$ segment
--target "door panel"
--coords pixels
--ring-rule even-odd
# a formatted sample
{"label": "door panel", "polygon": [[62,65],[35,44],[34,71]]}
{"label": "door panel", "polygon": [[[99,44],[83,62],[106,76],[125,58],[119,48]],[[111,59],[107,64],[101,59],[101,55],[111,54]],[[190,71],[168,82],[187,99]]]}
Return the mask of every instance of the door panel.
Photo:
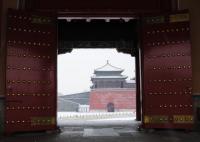
{"label": "door panel", "polygon": [[182,12],[170,15],[145,17],[142,22],[142,54],[143,76],[143,98],[142,107],[143,115],[142,124],[144,128],[170,128],[191,129],[193,126],[193,113],[192,90],[192,77],[191,54],[190,33],[189,14],[185,12],[181,13]]}
{"label": "door panel", "polygon": [[56,89],[56,81],[57,47],[57,33],[56,18],[54,14],[50,13],[31,13],[13,10],[9,10],[8,15],[7,26],[7,55],[6,59],[7,63],[6,78],[6,94],[5,127],[5,133],[11,133],[23,131],[32,131],[51,130],[56,129],[56,100],[57,96]]}

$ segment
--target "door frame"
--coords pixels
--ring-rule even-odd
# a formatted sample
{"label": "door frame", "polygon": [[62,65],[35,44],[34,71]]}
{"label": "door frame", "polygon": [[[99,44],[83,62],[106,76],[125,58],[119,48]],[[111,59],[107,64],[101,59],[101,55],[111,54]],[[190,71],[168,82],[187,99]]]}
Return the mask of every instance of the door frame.
{"label": "door frame", "polygon": [[[117,14],[111,13],[114,15],[107,15],[103,17],[102,16],[92,15],[82,15],[82,17],[79,16],[81,15],[75,15],[78,17],[72,17],[74,16],[70,14],[72,13],[68,13],[68,16],[63,16],[65,15],[59,16],[58,14],[58,19],[68,19],[72,18],[79,19],[93,19],[91,18],[98,19],[103,19],[107,18],[114,19],[118,19],[122,18],[127,19],[125,18],[130,19],[128,18],[136,19],[137,21],[136,28],[138,32],[136,41],[137,42],[135,45],[136,49],[135,56],[135,68],[136,86],[136,101],[135,99],[136,107],[136,121],[141,121],[142,115],[142,110],[141,112],[142,106],[142,89],[141,91],[142,85],[142,75],[141,71],[142,71],[141,59],[142,59],[140,54],[141,49],[140,44],[141,43],[140,38],[141,35],[139,34],[141,29],[140,28],[139,23],[140,25],[140,17],[136,17],[136,16],[133,12],[132,14],[128,13],[124,15],[123,14],[119,14],[122,16],[120,16]],[[128,54],[132,56],[133,55],[131,51],[132,50],[126,49],[120,49],[120,52]],[[69,47],[69,52],[71,52],[72,51]]]}
{"label": "door frame", "polygon": [[1,47],[2,43],[2,38],[1,40],[2,34],[2,24],[3,10],[3,0],[1,0],[0,3],[0,48],[3,48]]}

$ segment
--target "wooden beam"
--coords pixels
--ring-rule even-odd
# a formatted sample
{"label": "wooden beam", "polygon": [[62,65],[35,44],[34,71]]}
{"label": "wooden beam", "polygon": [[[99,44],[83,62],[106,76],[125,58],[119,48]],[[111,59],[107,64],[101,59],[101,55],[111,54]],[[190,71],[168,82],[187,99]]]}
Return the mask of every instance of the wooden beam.
{"label": "wooden beam", "polygon": [[93,12],[102,11],[106,12],[110,10],[111,11],[115,12],[120,11],[134,11],[139,14],[146,12],[158,12],[172,10],[172,2],[177,0],[153,0],[149,1],[145,0],[102,0],[84,0],[84,2],[80,2],[79,0],[51,0],[53,1],[45,0],[25,0],[25,5],[26,9],[34,9],[47,10],[68,11],[89,11]]}

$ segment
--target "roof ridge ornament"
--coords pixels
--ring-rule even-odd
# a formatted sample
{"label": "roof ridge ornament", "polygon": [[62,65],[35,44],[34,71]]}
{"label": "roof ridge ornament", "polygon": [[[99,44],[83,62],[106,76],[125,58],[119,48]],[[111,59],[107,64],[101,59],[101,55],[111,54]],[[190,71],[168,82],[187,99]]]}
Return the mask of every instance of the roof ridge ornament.
{"label": "roof ridge ornament", "polygon": [[96,69],[94,70],[97,71],[107,71],[105,72],[110,71],[122,72],[125,70],[118,67],[116,67],[110,64],[109,60],[107,60],[105,65],[103,65],[103,66]]}
{"label": "roof ridge ornament", "polygon": [[109,64],[109,60],[107,60],[107,64]]}

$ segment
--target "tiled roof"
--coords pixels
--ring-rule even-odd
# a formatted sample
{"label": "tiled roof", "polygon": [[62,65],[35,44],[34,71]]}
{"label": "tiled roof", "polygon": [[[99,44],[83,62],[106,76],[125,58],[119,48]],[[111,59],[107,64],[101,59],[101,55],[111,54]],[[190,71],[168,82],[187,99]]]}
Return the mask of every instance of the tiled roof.
{"label": "tiled roof", "polygon": [[94,70],[99,72],[100,71],[104,72],[105,71],[118,71],[122,72],[123,70],[123,69],[116,67],[112,65],[107,61],[107,63],[103,66],[99,68],[98,68]]}
{"label": "tiled roof", "polygon": [[123,75],[119,76],[97,76],[95,75],[90,78],[93,78],[106,79],[126,79],[128,77],[126,76],[121,76]]}

